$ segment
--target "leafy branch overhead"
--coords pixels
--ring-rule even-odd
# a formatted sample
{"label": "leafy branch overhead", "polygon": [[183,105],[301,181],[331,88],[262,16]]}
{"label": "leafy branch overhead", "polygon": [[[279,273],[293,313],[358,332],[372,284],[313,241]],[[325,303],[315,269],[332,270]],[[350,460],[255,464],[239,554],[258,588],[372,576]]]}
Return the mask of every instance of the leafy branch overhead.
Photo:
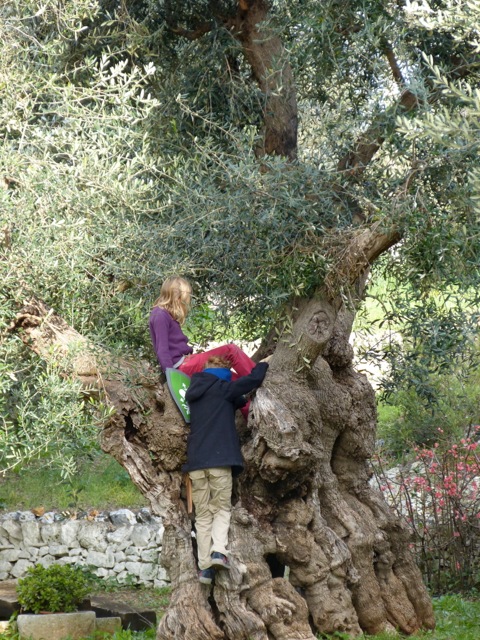
{"label": "leafy branch overhead", "polygon": [[[3,292],[0,302],[2,321],[7,327],[21,297],[35,292],[83,335],[118,352],[151,357],[144,320],[165,274],[180,272],[194,279],[199,298],[212,301],[216,308],[214,337],[210,323],[189,328],[201,342],[223,334],[222,321],[248,339],[269,333],[291,300],[312,296],[326,284],[333,294],[351,285],[353,264],[365,270],[373,262],[390,278],[406,286],[392,288],[393,314],[410,296],[430,296],[443,287],[478,292],[479,213],[478,136],[478,41],[468,26],[478,13],[478,0],[463,5],[447,2],[434,13],[428,4],[407,3],[403,9],[384,3],[264,2],[209,2],[63,3],[10,0],[1,6],[0,127],[4,143],[0,155]],[[34,378],[30,363],[21,363],[18,344],[7,338],[1,348],[9,364],[2,384],[11,407],[24,403],[21,385]],[[368,236],[379,248],[371,259],[359,246]],[[198,317],[204,320],[205,308],[197,309]]]}

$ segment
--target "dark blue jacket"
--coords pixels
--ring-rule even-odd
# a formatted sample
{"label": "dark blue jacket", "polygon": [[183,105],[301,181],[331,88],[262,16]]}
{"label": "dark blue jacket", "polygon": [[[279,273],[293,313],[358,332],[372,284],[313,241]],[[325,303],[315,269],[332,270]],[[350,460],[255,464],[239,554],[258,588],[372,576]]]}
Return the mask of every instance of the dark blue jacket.
{"label": "dark blue jacket", "polygon": [[238,436],[235,425],[235,411],[246,404],[243,395],[259,387],[264,379],[268,367],[268,363],[258,363],[249,375],[243,376],[232,382],[223,381],[213,374],[205,372],[193,374],[190,386],[185,396],[190,408],[190,432],[187,442],[187,462],[182,468],[184,472],[207,468],[231,466],[234,476],[242,471],[243,463]]}

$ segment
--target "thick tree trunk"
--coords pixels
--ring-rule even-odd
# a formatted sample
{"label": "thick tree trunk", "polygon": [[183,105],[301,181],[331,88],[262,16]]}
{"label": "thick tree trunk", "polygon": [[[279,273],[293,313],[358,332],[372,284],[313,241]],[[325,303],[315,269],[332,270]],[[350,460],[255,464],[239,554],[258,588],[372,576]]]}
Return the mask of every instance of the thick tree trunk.
{"label": "thick tree trunk", "polygon": [[[409,634],[422,627],[433,628],[434,620],[430,600],[409,550],[407,529],[388,508],[381,495],[370,487],[368,461],[374,448],[376,416],[374,391],[365,377],[352,368],[353,351],[348,341],[354,315],[343,305],[342,298],[320,295],[297,306],[289,335],[284,335],[277,344],[266,379],[253,401],[248,427],[239,421],[246,468],[235,484],[230,535],[231,571],[218,570],[213,590],[198,583],[191,521],[186,512],[180,473],[188,430],[165,389],[147,366],[113,362],[107,354],[96,351],[42,303],[31,299],[11,325],[40,356],[69,362],[70,373],[81,378],[92,393],[98,393],[116,410],[103,427],[102,449],[117,458],[152,505],[152,511],[165,520],[162,562],[169,572],[172,585],[171,605],[159,624],[157,640],[314,640],[316,632],[376,633],[393,627]],[[82,357],[66,358],[71,346],[84,345]]]}
{"label": "thick tree trunk", "polygon": [[269,15],[269,2],[265,0],[239,0],[237,14],[234,20],[226,20],[227,24],[242,44],[245,57],[251,67],[253,76],[257,82],[264,96],[263,118],[264,122],[263,140],[256,148],[256,154],[260,156],[276,154],[281,155],[293,160],[297,153],[298,115],[296,92],[292,71],[287,55],[280,37],[265,25]]}
{"label": "thick tree trunk", "polygon": [[[373,451],[375,436],[375,397],[367,379],[352,369],[352,349],[348,342],[353,316],[340,302],[333,304],[320,297],[305,304],[297,316],[289,342],[280,342],[273,358],[267,380],[257,394],[253,409],[251,443],[243,449],[248,465],[242,480],[239,504],[255,517],[258,528],[270,531],[271,536],[257,561],[274,557],[277,565],[289,567],[289,582],[305,600],[314,629],[324,632],[344,631],[354,635],[363,630],[373,634],[393,627],[410,634],[421,626],[430,627],[434,624],[430,602],[418,571],[408,550],[408,536],[405,528],[392,514],[380,495],[369,487],[368,460]],[[311,637],[286,633],[275,638]],[[238,545],[236,538],[242,536],[235,528],[232,543]],[[247,533],[244,553],[249,549]],[[266,567],[260,574],[264,584]]]}
{"label": "thick tree trunk", "polygon": [[258,84],[263,96],[263,125],[262,138],[255,147],[256,156],[281,155],[293,160],[297,154],[298,114],[296,92],[291,66],[281,39],[275,29],[268,26],[270,4],[270,0],[239,0],[235,4],[212,2],[203,7],[205,15],[198,19],[187,29],[182,23],[178,2],[165,2],[167,23],[172,31],[180,36],[192,40],[202,37],[212,29],[215,22],[222,23],[242,45],[243,53],[252,70],[252,76]]}

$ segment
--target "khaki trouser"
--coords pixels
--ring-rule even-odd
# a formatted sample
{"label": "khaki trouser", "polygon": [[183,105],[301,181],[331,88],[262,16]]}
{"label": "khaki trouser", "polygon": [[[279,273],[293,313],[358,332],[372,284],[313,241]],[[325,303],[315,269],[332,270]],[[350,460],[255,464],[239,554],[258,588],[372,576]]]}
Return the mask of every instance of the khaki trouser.
{"label": "khaki trouser", "polygon": [[192,498],[195,509],[195,521],[198,552],[198,563],[199,569],[205,569],[211,566],[211,553],[218,552],[227,555],[228,534],[231,514],[232,475],[230,467],[220,467],[192,471],[188,473],[192,481]]}

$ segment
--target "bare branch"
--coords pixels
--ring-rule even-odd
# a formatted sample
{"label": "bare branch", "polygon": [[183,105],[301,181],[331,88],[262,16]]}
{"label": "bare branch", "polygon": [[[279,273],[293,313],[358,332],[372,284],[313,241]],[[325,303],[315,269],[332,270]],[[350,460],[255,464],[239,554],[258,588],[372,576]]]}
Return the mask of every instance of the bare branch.
{"label": "bare branch", "polygon": [[[351,151],[346,154],[339,162],[337,167],[339,171],[345,172],[347,175],[358,178],[364,171],[384,142],[387,123],[386,117],[382,114],[376,121],[372,123],[365,133],[361,135]],[[388,61],[394,79],[402,91],[397,105],[409,112],[419,107],[418,97],[409,89],[405,86],[405,82],[393,50],[390,44],[386,43],[384,47],[384,52]]]}

